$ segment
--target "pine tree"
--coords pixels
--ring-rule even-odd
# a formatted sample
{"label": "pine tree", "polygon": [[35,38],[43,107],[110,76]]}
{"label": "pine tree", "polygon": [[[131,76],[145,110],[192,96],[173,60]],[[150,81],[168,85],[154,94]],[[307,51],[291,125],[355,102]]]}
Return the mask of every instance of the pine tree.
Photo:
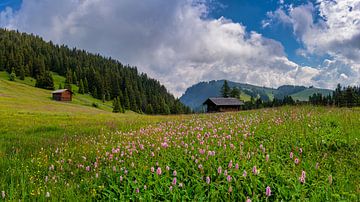
{"label": "pine tree", "polygon": [[80,81],[78,93],[80,94],[84,94],[84,85],[82,79],[80,79]]}
{"label": "pine tree", "polygon": [[69,90],[72,91],[72,85],[71,87],[72,81],[72,74],[70,70],[68,69],[67,71],[65,83],[64,88]]}
{"label": "pine tree", "polygon": [[16,77],[16,74],[14,68],[12,68],[9,78],[10,81],[15,81]]}
{"label": "pine tree", "polygon": [[55,89],[54,87],[54,83],[51,73],[48,71],[46,71],[46,72],[38,76],[37,80],[36,81],[35,87],[41,88],[49,90],[53,90]]}
{"label": "pine tree", "polygon": [[151,104],[148,104],[146,108],[146,114],[154,114],[154,112],[153,108]]}
{"label": "pine tree", "polygon": [[241,93],[239,89],[236,87],[232,88],[232,89],[230,93],[230,97],[236,98],[240,99],[240,93]]}
{"label": "pine tree", "polygon": [[122,107],[120,101],[120,100],[117,96],[115,99],[114,97],[113,104],[113,111],[114,113],[118,113],[122,112],[120,113],[125,113],[125,111]]}
{"label": "pine tree", "polygon": [[58,87],[58,89],[63,89],[61,82]]}
{"label": "pine tree", "polygon": [[121,112],[119,99],[117,98],[116,97],[113,101],[113,111],[114,113],[118,113]]}
{"label": "pine tree", "polygon": [[124,100],[125,103],[124,104],[125,109],[128,110],[130,109],[130,102],[128,94],[127,89],[125,89]]}
{"label": "pine tree", "polygon": [[98,92],[97,93],[97,88],[95,86],[94,89],[92,93],[92,96],[95,98],[97,98]]}
{"label": "pine tree", "polygon": [[20,72],[20,80],[25,80],[25,73],[24,66],[21,65],[20,70],[19,74]]}
{"label": "pine tree", "polygon": [[72,83],[76,85],[78,85],[78,80],[77,79],[76,72],[73,73],[73,78]]}
{"label": "pine tree", "polygon": [[228,84],[227,80],[224,80],[224,83],[221,89],[221,93],[222,97],[225,97],[226,98],[230,96],[230,88]]}
{"label": "pine tree", "polygon": [[85,76],[84,83],[84,93],[89,93],[89,89],[88,82],[87,78]]}

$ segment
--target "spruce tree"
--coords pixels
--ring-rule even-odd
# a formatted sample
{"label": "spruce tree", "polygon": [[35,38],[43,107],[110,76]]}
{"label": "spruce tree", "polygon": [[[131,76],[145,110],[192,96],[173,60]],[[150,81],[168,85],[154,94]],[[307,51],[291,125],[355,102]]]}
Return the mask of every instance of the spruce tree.
{"label": "spruce tree", "polygon": [[230,88],[228,84],[227,80],[224,80],[224,83],[221,89],[221,93],[222,97],[225,97],[226,98],[230,96]]}
{"label": "spruce tree", "polygon": [[63,89],[61,82],[58,87],[58,89]]}
{"label": "spruce tree", "polygon": [[146,114],[154,114],[154,112],[153,108],[151,104],[148,104],[146,108]]}
{"label": "spruce tree", "polygon": [[16,77],[16,74],[14,68],[12,68],[12,70],[9,76],[9,80],[11,81],[15,81]]}
{"label": "spruce tree", "polygon": [[125,109],[128,110],[130,109],[130,102],[128,94],[126,89],[125,88],[124,101],[125,102],[124,105]]}
{"label": "spruce tree", "polygon": [[84,94],[84,85],[82,79],[80,79],[80,81],[78,93],[80,94]]}
{"label": "spruce tree", "polygon": [[119,113],[121,111],[120,107],[120,103],[118,99],[119,98],[114,98],[113,103],[113,113]]}
{"label": "spruce tree", "polygon": [[230,93],[230,97],[236,98],[240,99],[240,90],[236,87],[232,88],[232,89]]}
{"label": "spruce tree", "polygon": [[24,66],[21,65],[20,70],[19,74],[20,72],[20,80],[25,80],[25,73]]}
{"label": "spruce tree", "polygon": [[87,78],[85,76],[84,83],[84,93],[89,93],[89,89],[88,82]]}

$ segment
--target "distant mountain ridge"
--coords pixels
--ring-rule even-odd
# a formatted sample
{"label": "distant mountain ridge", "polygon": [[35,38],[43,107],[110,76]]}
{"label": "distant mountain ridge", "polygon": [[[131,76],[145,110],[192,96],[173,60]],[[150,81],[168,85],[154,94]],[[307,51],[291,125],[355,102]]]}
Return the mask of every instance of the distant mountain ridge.
{"label": "distant mountain ridge", "polygon": [[[241,90],[241,99],[247,101],[252,97],[260,97],[264,101],[270,101],[276,98],[282,99],[285,96],[292,96],[294,100],[304,101],[308,101],[309,96],[315,93],[320,93],[323,95],[327,95],[333,92],[332,90],[301,86],[288,85],[284,85],[277,88],[262,87],[254,85],[234,82],[228,81],[230,88],[237,87]],[[180,101],[185,105],[191,108],[196,111],[201,110],[202,103],[209,97],[220,97],[220,90],[225,80],[213,80],[208,82],[201,82],[190,87],[186,90],[184,94],[180,97]]]}

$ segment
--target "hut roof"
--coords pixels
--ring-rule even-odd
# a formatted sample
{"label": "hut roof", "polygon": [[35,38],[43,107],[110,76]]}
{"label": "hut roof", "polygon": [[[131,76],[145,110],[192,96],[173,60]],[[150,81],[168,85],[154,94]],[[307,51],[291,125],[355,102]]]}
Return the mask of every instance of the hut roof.
{"label": "hut roof", "polygon": [[211,102],[218,106],[237,106],[244,105],[244,103],[238,99],[236,98],[226,98],[221,97],[217,98],[209,98],[203,103],[204,105],[208,103],[209,102]]}
{"label": "hut roof", "polygon": [[62,93],[68,91],[71,93],[73,93],[73,92],[67,89],[58,89],[60,90],[56,90],[51,93],[53,94]]}

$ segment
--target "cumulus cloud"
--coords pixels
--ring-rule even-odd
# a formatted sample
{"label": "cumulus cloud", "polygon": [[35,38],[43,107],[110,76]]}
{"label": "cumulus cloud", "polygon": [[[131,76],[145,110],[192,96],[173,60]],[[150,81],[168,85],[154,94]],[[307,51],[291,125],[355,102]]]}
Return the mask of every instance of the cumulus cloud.
{"label": "cumulus cloud", "polygon": [[[218,19],[212,19],[208,17],[209,5],[208,1],[200,0],[174,0],[170,1],[156,0],[139,1],[129,0],[64,0],[60,1],[46,0],[23,0],[20,10],[15,12],[9,9],[0,13],[0,25],[12,29],[39,34],[46,39],[110,56],[118,59],[124,63],[138,66],[140,70],[159,80],[173,93],[177,96],[184,92],[186,88],[200,81],[225,78],[230,80],[274,87],[285,84],[315,85],[320,84],[324,87],[332,87],[322,81],[329,78],[319,76],[322,72],[316,68],[300,66],[287,58],[281,43],[265,37],[258,33],[246,29],[244,25],[222,17]],[[295,34],[306,35],[307,31],[303,32],[302,29],[313,29],[308,27],[311,16],[298,22]],[[290,16],[285,12],[278,14],[290,21],[288,23],[295,24],[293,20],[301,15],[294,12],[294,16]],[[307,7],[303,9],[313,9]]]}
{"label": "cumulus cloud", "polygon": [[332,60],[325,60],[321,67],[323,73],[313,78],[323,85],[328,81],[336,81],[345,84],[359,84],[360,72],[360,2],[357,0],[317,0],[316,5],[309,3],[295,7],[291,6],[285,7],[281,7],[275,11],[268,13],[268,18],[265,22],[270,24],[279,23],[292,26],[295,36],[304,44],[304,49],[297,50],[299,54],[307,57],[310,55],[324,56],[329,55]]}

